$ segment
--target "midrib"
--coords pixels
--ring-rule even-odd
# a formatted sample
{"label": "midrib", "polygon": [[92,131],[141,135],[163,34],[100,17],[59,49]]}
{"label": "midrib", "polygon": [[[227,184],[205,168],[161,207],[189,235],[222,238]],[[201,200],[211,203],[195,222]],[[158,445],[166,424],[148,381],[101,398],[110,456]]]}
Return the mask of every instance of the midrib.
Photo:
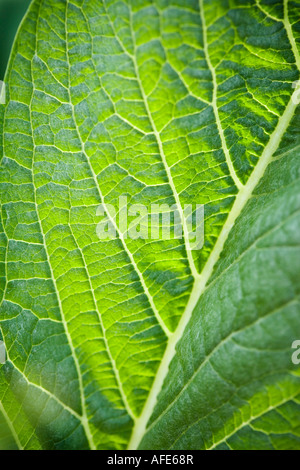
{"label": "midrib", "polygon": [[[224,225],[219,237],[202,273],[200,278],[194,285],[188,304],[176,330],[169,339],[167,347],[152,387],[144,406],[142,414],[136,421],[128,447],[129,450],[137,449],[141,440],[146,432],[146,427],[154,409],[158,396],[168,372],[170,363],[174,356],[176,351],[176,344],[180,339],[192,315],[194,309],[205,289],[214,267],[219,258],[232,227],[249,199],[271,160],[274,153],[277,149],[285,132],[289,125],[297,106],[295,96],[298,90],[295,90],[283,114],[280,118],[274,131],[247,183],[240,191],[237,196],[231,211]],[[172,405],[173,401],[164,411],[164,414]]]}

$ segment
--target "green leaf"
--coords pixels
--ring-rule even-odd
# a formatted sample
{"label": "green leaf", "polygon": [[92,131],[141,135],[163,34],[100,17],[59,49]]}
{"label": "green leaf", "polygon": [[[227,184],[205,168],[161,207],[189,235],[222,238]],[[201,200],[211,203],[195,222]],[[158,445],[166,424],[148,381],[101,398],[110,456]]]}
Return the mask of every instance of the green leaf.
{"label": "green leaf", "polygon": [[[299,137],[300,2],[284,0],[96,0],[34,0],[19,30],[6,74],[7,104],[0,106],[1,139],[0,326],[8,360],[0,368],[0,448],[46,449],[300,449],[300,367],[292,362],[293,342],[300,339],[299,304],[300,283],[299,262],[300,198]],[[130,204],[178,204],[184,231],[183,239],[159,240],[127,239],[110,210],[125,194]],[[204,204],[204,244],[201,250],[191,250],[183,210],[185,204]],[[100,204],[116,230],[116,238],[101,241],[97,234]]]}

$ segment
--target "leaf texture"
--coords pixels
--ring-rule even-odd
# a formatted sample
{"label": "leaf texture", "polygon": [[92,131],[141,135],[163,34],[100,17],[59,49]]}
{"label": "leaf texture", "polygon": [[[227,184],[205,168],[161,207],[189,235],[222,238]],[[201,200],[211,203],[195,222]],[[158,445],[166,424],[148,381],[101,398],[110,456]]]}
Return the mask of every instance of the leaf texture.
{"label": "leaf texture", "polygon": [[[300,3],[287,0],[98,0],[34,0],[18,32],[6,76],[7,104],[0,106],[1,140],[0,326],[8,360],[0,369],[0,448],[41,449],[300,449],[300,369],[291,362],[291,343],[300,337],[299,304],[299,258],[300,203],[299,178],[299,127]],[[110,204],[117,206],[119,195],[126,195],[130,204],[205,204],[205,237],[203,249],[191,252],[185,226],[183,240],[127,240],[110,213]],[[102,204],[118,231],[114,240],[99,240],[96,230],[100,219],[96,209]]]}

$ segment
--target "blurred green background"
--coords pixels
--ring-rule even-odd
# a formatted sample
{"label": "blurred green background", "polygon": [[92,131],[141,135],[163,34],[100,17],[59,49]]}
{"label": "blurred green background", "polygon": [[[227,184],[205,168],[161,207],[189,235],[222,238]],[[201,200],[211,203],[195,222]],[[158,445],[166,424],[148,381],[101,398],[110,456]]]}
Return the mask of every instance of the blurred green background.
{"label": "blurred green background", "polygon": [[32,0],[0,0],[0,45],[1,43],[0,52],[0,80],[3,80],[12,45],[19,25],[28,7]]}

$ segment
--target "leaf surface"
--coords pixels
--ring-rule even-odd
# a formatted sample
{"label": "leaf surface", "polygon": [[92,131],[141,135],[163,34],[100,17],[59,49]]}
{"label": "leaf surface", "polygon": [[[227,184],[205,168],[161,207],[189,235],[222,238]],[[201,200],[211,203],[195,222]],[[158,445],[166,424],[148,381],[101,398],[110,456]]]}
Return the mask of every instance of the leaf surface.
{"label": "leaf surface", "polygon": [[[0,369],[0,448],[49,449],[229,449],[300,449],[300,368],[292,363],[292,342],[300,338],[299,305],[299,233],[300,227],[299,144],[300,3],[292,1],[148,0],[33,0],[17,36],[6,75],[7,104],[0,107],[1,142],[0,325],[8,360]],[[177,204],[181,212],[186,203],[205,205],[204,247],[191,252],[184,218],[184,239],[148,240],[126,238],[111,212],[121,195],[126,195],[130,204]],[[114,240],[98,240],[97,228],[100,218],[96,209],[102,204],[117,232]]]}

